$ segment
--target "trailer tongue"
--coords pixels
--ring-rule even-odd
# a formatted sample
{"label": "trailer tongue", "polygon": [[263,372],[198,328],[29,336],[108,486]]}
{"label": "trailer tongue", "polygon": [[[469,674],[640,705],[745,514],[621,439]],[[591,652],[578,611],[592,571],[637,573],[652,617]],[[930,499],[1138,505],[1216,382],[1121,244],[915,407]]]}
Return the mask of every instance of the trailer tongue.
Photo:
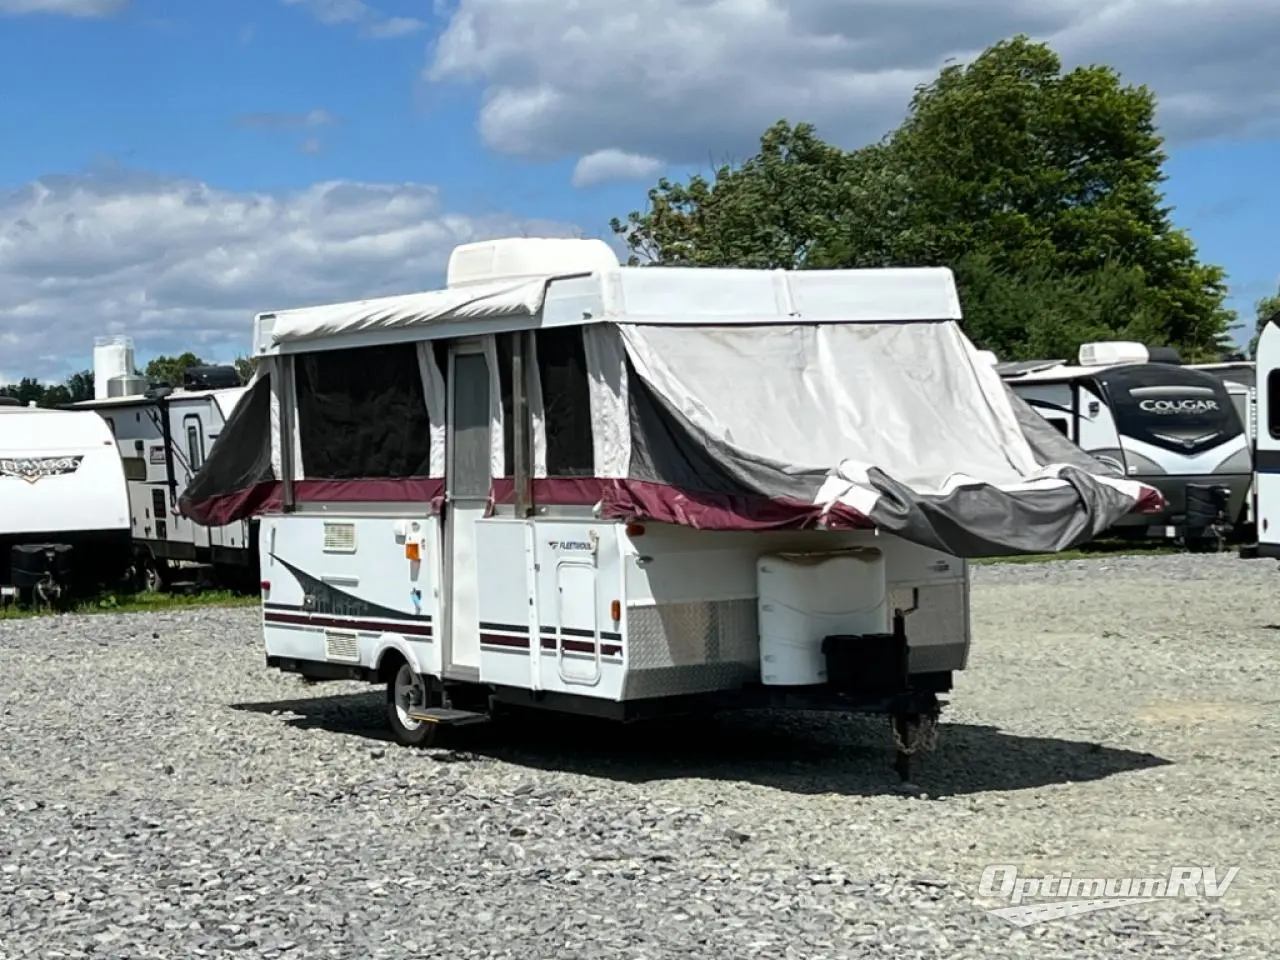
{"label": "trailer tongue", "polygon": [[1093,461],[1015,398],[963,335],[954,281],[948,270],[779,271],[624,268],[601,242],[521,239],[467,245],[454,250],[446,288],[425,293],[261,314],[255,319],[256,380],[179,504],[185,515],[207,525],[258,515],[267,665],[315,679],[357,678],[386,685],[388,723],[401,744],[425,744],[437,725],[484,720],[506,704],[626,719],[763,705],[891,715],[901,770],[932,724],[970,647],[968,557],[1065,550],[1089,540],[1127,513],[1159,504],[1158,493]]}

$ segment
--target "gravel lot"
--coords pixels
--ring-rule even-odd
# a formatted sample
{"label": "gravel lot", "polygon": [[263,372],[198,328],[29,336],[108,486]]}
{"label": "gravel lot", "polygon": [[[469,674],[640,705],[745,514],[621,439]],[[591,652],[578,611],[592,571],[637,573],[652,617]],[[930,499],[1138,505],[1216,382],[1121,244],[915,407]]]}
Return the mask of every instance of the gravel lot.
{"label": "gravel lot", "polygon": [[[722,719],[706,730],[617,730],[606,725],[546,720],[471,734],[455,750],[407,751],[383,742],[379,695],[358,684],[308,686],[264,668],[253,609],[0,622],[0,958],[237,956],[303,958],[694,958],[1273,957],[1280,950],[1277,709],[1273,667],[1280,638],[1280,573],[1271,561],[1241,561],[1229,553],[977,567],[973,655],[945,714],[936,752],[921,761],[914,793],[896,785],[884,722],[756,716]],[[1015,863],[1022,875],[1158,876],[1181,864],[1241,868],[1224,899],[1146,903],[1019,929],[982,911],[1003,904],[977,895],[984,864]]]}

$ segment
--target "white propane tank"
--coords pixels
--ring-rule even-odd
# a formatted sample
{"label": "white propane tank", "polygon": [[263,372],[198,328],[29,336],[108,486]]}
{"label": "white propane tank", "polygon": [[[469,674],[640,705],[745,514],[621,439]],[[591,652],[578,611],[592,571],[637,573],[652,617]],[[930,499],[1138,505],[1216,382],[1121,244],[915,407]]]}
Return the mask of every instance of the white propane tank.
{"label": "white propane tank", "polygon": [[826,662],[821,649],[823,637],[835,634],[882,634],[889,631],[888,603],[885,559],[880,549],[868,548],[847,551],[804,554],[789,553],[763,556],[757,563],[759,634],[762,680],[765,685],[819,685],[827,680]]}

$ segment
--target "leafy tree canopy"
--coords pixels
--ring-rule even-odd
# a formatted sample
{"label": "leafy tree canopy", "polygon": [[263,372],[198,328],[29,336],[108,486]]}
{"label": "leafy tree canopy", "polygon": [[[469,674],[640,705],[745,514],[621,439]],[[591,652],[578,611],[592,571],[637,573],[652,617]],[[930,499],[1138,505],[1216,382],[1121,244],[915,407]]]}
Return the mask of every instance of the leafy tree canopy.
{"label": "leafy tree canopy", "polygon": [[69,403],[92,399],[94,395],[94,376],[92,371],[86,370],[71,375],[64,383],[44,383],[32,378],[23,378],[18,383],[0,386],[0,396],[14,399],[25,406],[34,403],[40,407],[53,408]]}
{"label": "leafy tree canopy", "polygon": [[154,358],[148,362],[143,372],[148,381],[152,383],[164,382],[174,387],[180,387],[183,381],[183,375],[189,367],[204,366],[204,361],[198,356],[191,352],[187,351],[176,357],[162,355]]}
{"label": "leafy tree canopy", "polygon": [[846,152],[821,141],[811,125],[780,122],[764,133],[758,155],[680,184],[663,178],[649,193],[648,209],[611,222],[631,250],[631,262],[673,265],[807,268],[948,265],[956,272],[970,338],[1003,358],[1071,357],[1086,340],[1118,338],[1178,346],[1187,361],[1214,358],[1230,347],[1228,332],[1235,316],[1223,306],[1226,289],[1222,269],[1200,263],[1190,238],[1173,226],[1162,198],[1164,146],[1154,124],[1155,98],[1147,88],[1123,85],[1115,70],[1093,65],[1062,73],[1060,58],[1048,47],[1019,36],[991,47],[968,66],[947,66],[933,82],[918,89],[903,124],[879,142]]}

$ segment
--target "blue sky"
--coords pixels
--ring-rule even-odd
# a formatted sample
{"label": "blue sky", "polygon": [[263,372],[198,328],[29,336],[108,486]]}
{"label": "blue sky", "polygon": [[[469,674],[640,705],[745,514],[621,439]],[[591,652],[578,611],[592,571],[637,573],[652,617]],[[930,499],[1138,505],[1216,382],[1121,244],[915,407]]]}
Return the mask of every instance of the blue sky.
{"label": "blue sky", "polygon": [[0,377],[58,377],[88,365],[94,335],[118,331],[134,336],[140,357],[189,347],[220,360],[245,350],[254,310],[432,286],[454,243],[513,231],[609,236],[608,219],[642,205],[646,188],[663,172],[748,154],[761,130],[779,116],[815,121],[822,135],[852,147],[894,125],[915,83],[930,78],[944,58],[967,56],[1019,30],[1050,41],[1068,62],[1108,61],[1157,91],[1171,152],[1167,198],[1207,259],[1228,268],[1234,308],[1248,321],[1254,300],[1275,290],[1280,273],[1273,226],[1280,211],[1280,85],[1270,64],[1280,45],[1280,5],[1251,0],[1042,0],[642,0],[227,0],[206,4],[132,0],[0,0]]}

